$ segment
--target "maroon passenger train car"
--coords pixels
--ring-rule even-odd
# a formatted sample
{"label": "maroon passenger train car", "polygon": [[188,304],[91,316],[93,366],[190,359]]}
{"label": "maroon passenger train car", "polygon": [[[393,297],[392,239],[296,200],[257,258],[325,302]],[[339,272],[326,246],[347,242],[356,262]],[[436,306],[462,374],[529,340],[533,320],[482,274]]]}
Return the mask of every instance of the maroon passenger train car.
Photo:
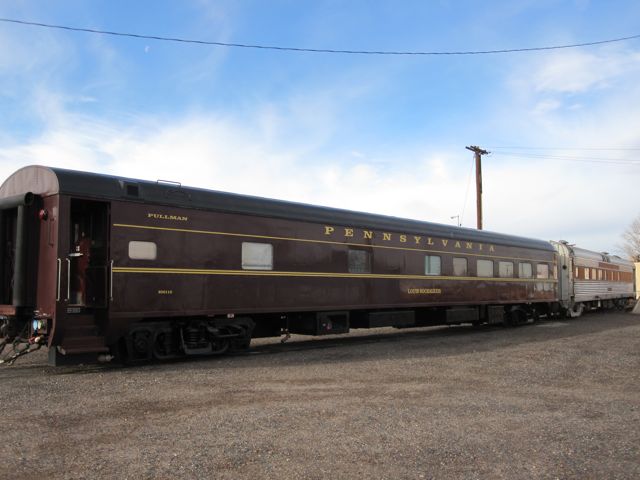
{"label": "maroon passenger train car", "polygon": [[285,332],[319,335],[348,332],[350,328],[397,327],[463,323],[518,323],[558,307],[556,254],[549,242],[411,220],[184,187],[166,182],[152,182],[30,165],[12,174],[0,188],[0,238],[3,244],[0,265],[0,335],[8,339],[27,335],[48,345],[51,364],[115,354],[131,361],[220,352],[248,347],[251,337],[277,336]]}

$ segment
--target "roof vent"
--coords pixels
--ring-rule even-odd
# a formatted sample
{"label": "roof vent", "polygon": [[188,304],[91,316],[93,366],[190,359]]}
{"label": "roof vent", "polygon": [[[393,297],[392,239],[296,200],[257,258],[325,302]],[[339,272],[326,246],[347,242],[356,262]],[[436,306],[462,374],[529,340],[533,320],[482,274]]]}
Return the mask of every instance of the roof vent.
{"label": "roof vent", "polygon": [[139,186],[134,184],[126,184],[125,190],[127,196],[135,197],[139,197]]}

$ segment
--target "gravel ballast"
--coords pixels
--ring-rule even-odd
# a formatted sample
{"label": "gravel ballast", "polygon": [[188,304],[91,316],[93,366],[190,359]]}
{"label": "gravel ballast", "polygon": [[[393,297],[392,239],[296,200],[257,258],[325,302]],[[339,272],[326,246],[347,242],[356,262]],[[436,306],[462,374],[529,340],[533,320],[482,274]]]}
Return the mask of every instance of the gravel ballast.
{"label": "gravel ballast", "polygon": [[590,313],[578,319],[542,322],[518,328],[474,327],[355,331],[347,336],[317,338],[296,336],[282,346],[277,339],[256,340],[248,354],[120,368],[109,366],[47,367],[45,350],[19,359],[14,366],[0,366],[0,404],[2,408],[1,478],[289,478],[294,479],[411,478],[640,478],[640,316],[627,313]]}

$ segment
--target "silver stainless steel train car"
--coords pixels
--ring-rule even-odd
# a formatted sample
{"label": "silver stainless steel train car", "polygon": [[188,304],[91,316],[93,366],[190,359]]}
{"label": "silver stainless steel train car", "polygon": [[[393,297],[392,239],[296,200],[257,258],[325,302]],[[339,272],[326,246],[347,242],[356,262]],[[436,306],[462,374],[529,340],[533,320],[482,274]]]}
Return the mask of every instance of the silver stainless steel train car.
{"label": "silver stainless steel train car", "polygon": [[634,296],[634,266],[632,262],[604,252],[600,253],[576,247],[564,241],[557,242],[551,241],[558,254],[558,290],[559,302],[571,317],[578,317],[586,310],[600,308],[622,308],[628,305]]}

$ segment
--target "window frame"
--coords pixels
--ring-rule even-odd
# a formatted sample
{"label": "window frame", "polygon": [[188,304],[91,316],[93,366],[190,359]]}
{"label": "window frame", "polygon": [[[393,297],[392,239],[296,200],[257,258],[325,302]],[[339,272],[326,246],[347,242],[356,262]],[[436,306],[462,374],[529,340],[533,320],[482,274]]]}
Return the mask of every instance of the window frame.
{"label": "window frame", "polygon": [[[438,255],[425,255],[425,264],[424,271],[426,276],[438,276],[442,274],[442,258]],[[432,265],[431,261],[437,258],[437,272],[433,272],[432,269],[433,265]]]}
{"label": "window frame", "polygon": [[[536,279],[547,280],[545,279],[550,279],[550,273],[549,264],[547,263],[542,262],[536,264]],[[547,272],[543,275],[542,276],[540,270],[543,266],[543,270]]]}
{"label": "window frame", "polygon": [[[519,262],[518,265],[518,278],[528,279],[532,279],[533,277],[533,267],[532,263],[528,262]],[[523,267],[528,265],[529,269],[529,275],[523,275]]]}
{"label": "window frame", "polygon": [[[476,263],[476,276],[484,278],[495,278],[495,265],[493,260],[487,259],[478,259]],[[491,275],[481,274],[481,270],[485,270],[483,266],[481,269],[481,265],[490,266]]]}
{"label": "window frame", "polygon": [[[347,255],[347,269],[349,273],[356,274],[372,274],[372,256],[370,251],[361,249],[349,248]],[[353,268],[352,258],[354,258],[359,255],[363,255],[365,260],[363,269],[362,266],[358,266],[358,268]]]}
{"label": "window frame", "polygon": [[[241,251],[241,266],[242,270],[272,271],[274,268],[274,248],[273,244],[264,242],[242,242]],[[269,262],[255,263],[256,264],[248,262],[256,259],[251,257],[251,254],[259,253],[261,252],[252,252],[248,250],[254,247],[266,247],[265,252],[268,250],[269,256]]]}
{"label": "window frame", "polygon": [[[501,278],[514,278],[515,272],[514,266],[514,262],[512,261],[498,261],[498,277]],[[511,274],[509,275],[505,274],[503,275],[502,267],[509,265],[510,265],[511,269]]]}
{"label": "window frame", "polygon": [[[469,276],[468,259],[465,257],[453,257],[452,260],[452,275],[455,276],[460,277],[464,277]],[[464,261],[464,273],[462,274],[457,274],[456,271],[456,261]]]}
{"label": "window frame", "polygon": [[[128,242],[128,248],[127,250],[129,260],[156,261],[157,259],[158,250],[156,242],[148,241],[132,240]],[[134,252],[139,252],[137,254]]]}

